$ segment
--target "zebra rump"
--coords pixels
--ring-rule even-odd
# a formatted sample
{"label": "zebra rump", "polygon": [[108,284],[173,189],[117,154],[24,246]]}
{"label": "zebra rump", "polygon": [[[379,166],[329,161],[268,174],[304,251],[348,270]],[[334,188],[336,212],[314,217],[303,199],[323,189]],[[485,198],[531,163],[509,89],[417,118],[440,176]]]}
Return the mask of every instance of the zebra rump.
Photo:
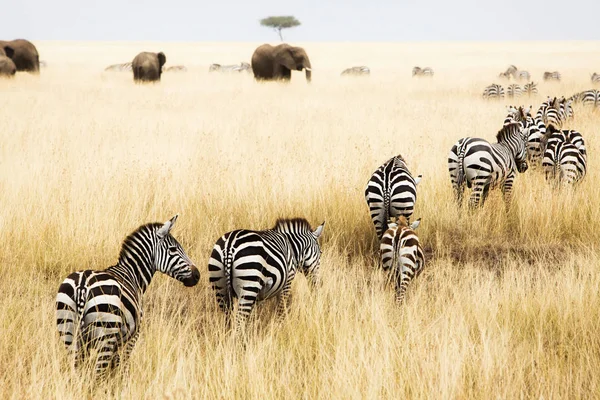
{"label": "zebra rump", "polygon": [[378,239],[381,240],[383,233],[388,229],[387,222],[391,217],[404,216],[408,221],[413,213],[417,197],[416,188],[422,177],[421,175],[415,178],[411,174],[404,160],[401,155],[396,155],[388,160],[373,173],[367,184],[365,191],[365,199],[370,211],[370,215],[376,231]]}
{"label": "zebra rump", "polygon": [[578,131],[570,130],[558,130],[552,126],[548,126],[548,137],[542,165],[547,180],[568,185],[574,184],[582,180],[586,173],[587,165],[587,153],[584,140],[582,136]]}
{"label": "zebra rump", "polygon": [[392,279],[394,279],[396,288],[396,298],[399,303],[403,302],[406,290],[410,282],[422,272],[424,265],[424,254],[418,237],[415,232],[420,223],[420,218],[414,222],[409,226],[408,222],[405,217],[401,217],[388,219],[388,228],[383,235],[380,246],[380,264],[384,271],[390,271]]}
{"label": "zebra rump", "polygon": [[482,95],[482,97],[486,99],[503,98],[505,94],[504,89],[501,85],[496,84],[492,84],[484,89],[484,91]]}

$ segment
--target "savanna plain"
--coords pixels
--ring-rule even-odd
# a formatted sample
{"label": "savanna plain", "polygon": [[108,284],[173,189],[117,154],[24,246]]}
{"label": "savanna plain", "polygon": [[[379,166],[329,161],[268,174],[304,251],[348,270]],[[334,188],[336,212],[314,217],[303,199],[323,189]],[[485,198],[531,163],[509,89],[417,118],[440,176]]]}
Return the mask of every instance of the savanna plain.
{"label": "savanna plain", "polygon": [[[38,77],[20,73],[13,80],[0,80],[0,375],[0,399],[45,398],[241,398],[440,398],[595,398],[600,392],[600,163],[600,112],[575,106],[575,119],[568,127],[581,131],[588,147],[588,174],[576,190],[553,190],[538,171],[530,170],[516,178],[513,204],[506,212],[499,192],[492,192],[483,210],[459,211],[454,202],[447,169],[447,154],[460,137],[475,136],[493,141],[511,103],[537,107],[549,95],[567,96],[592,87],[589,74],[600,71],[600,55],[596,42],[544,43],[302,43],[312,61],[313,81],[308,86],[301,73],[293,73],[291,84],[258,84],[249,74],[208,74],[209,63],[230,64],[249,60],[258,43],[119,43],[35,42],[46,66]],[[116,263],[122,239],[141,224],[166,220],[179,213],[173,232],[201,271],[201,282],[192,289],[158,273],[146,294],[141,336],[131,358],[130,374],[94,384],[89,371],[74,371],[58,338],[54,319],[55,295],[61,281],[73,270],[105,268]],[[306,217],[314,227],[326,220],[322,243],[322,287],[312,290],[301,274],[294,282],[288,318],[277,324],[271,300],[259,305],[248,328],[247,346],[242,351],[227,332],[207,279],[207,263],[213,244],[223,233],[237,228],[266,229],[279,217]],[[377,269],[377,241],[364,198],[364,188],[373,171],[395,154],[403,154],[413,174],[422,174],[414,218],[423,218],[417,231],[427,254],[424,272],[410,285],[405,305],[398,306],[384,274]],[[159,85],[134,85],[131,73],[103,72],[107,65],[130,61],[139,51],[165,51],[168,65],[186,64],[186,73],[165,73]],[[541,91],[538,97],[498,101],[482,101],[481,93],[510,63],[531,72]],[[369,65],[371,77],[339,77],[341,70],[354,65]],[[412,66],[433,67],[434,78],[411,79]],[[564,75],[561,83],[543,83],[542,72],[558,70]]]}

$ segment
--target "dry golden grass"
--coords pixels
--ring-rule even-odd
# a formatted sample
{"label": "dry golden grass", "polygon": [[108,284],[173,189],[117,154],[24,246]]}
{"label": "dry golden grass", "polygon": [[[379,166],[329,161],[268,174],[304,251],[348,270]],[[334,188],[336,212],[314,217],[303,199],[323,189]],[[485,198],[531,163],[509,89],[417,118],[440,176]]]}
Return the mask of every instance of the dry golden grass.
{"label": "dry golden grass", "polygon": [[[600,261],[597,244],[600,238],[600,190],[597,158],[600,114],[577,108],[573,127],[583,132],[589,151],[588,174],[578,191],[552,192],[536,172],[517,176],[513,208],[506,215],[499,193],[492,193],[483,211],[459,214],[453,203],[446,163],[448,150],[462,136],[479,136],[492,140],[503,122],[507,102],[482,102],[480,94],[509,63],[529,70],[538,82],[543,70],[560,70],[564,83],[540,84],[540,97],[520,102],[537,107],[546,94],[567,95],[590,87],[589,76],[600,63],[597,43],[439,44],[304,44],[315,68],[310,86],[296,73],[290,85],[255,83],[249,75],[208,75],[208,64],[248,61],[256,44],[190,44],[38,43],[41,56],[49,65],[39,77],[20,74],[13,80],[0,82],[0,289],[2,306],[0,310],[0,398],[7,398],[355,398],[591,398],[600,394]],[[95,386],[87,373],[78,376],[70,367],[54,326],[54,299],[59,283],[72,270],[107,267],[116,261],[122,239],[142,223],[167,220],[177,212],[181,215],[173,232],[202,271],[201,284],[191,289],[158,274],[147,292],[142,334],[131,360],[131,375]],[[274,322],[272,301],[259,306],[251,324],[247,349],[239,351],[226,333],[207,281],[206,266],[212,245],[221,234],[235,228],[267,228],[279,217],[304,216],[314,225],[326,220],[322,257],[323,288],[311,292],[302,276],[294,282],[290,315],[280,326]],[[362,192],[371,173],[388,158],[401,152],[414,174],[423,174],[415,215],[423,220],[418,232],[429,257],[423,274],[409,287],[406,305],[398,308],[382,274],[375,270],[376,240]],[[159,85],[135,86],[129,73],[103,73],[104,66],[130,60],[141,50],[165,51],[168,65],[186,64],[190,72],[164,75]],[[363,64],[372,67],[371,78],[339,78],[342,68]],[[411,80],[410,71],[413,65],[432,66],[437,74],[432,80]]]}

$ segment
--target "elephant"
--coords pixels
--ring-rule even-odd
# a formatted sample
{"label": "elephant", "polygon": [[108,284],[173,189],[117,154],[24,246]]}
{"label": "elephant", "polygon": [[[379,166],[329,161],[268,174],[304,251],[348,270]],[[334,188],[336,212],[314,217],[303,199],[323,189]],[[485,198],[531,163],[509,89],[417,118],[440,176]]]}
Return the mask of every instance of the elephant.
{"label": "elephant", "polygon": [[0,41],[0,48],[2,48],[7,56],[14,62],[17,71],[25,71],[38,74],[40,69],[39,56],[37,49],[32,43],[24,39],[18,39],[10,41]]}
{"label": "elephant", "polygon": [[291,78],[291,71],[294,70],[302,71],[304,68],[307,82],[311,82],[311,74],[312,70],[310,61],[304,49],[300,47],[294,47],[287,44],[281,44],[276,46],[272,46],[268,44],[263,44],[256,49],[251,60],[253,73],[256,80],[282,80],[289,81]]}
{"label": "elephant", "polygon": [[14,63],[11,58],[10,58],[6,55],[1,53],[5,53],[5,51],[1,51],[0,54],[0,76],[12,77],[15,75],[16,71],[16,67]]}
{"label": "elephant", "polygon": [[157,53],[147,52],[140,52],[134,59],[132,63],[133,68],[134,82],[144,82],[160,81],[162,72],[162,68],[166,61],[166,55],[162,52]]}

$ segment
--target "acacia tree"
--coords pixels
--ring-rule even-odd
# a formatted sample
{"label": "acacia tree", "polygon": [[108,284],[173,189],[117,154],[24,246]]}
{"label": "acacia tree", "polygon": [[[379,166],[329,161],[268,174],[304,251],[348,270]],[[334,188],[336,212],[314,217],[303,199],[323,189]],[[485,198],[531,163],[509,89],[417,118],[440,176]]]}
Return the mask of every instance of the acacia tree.
{"label": "acacia tree", "polygon": [[271,16],[260,20],[260,25],[271,28],[278,32],[279,37],[283,42],[282,29],[286,29],[295,27],[301,25],[300,21],[299,21],[293,16]]}

